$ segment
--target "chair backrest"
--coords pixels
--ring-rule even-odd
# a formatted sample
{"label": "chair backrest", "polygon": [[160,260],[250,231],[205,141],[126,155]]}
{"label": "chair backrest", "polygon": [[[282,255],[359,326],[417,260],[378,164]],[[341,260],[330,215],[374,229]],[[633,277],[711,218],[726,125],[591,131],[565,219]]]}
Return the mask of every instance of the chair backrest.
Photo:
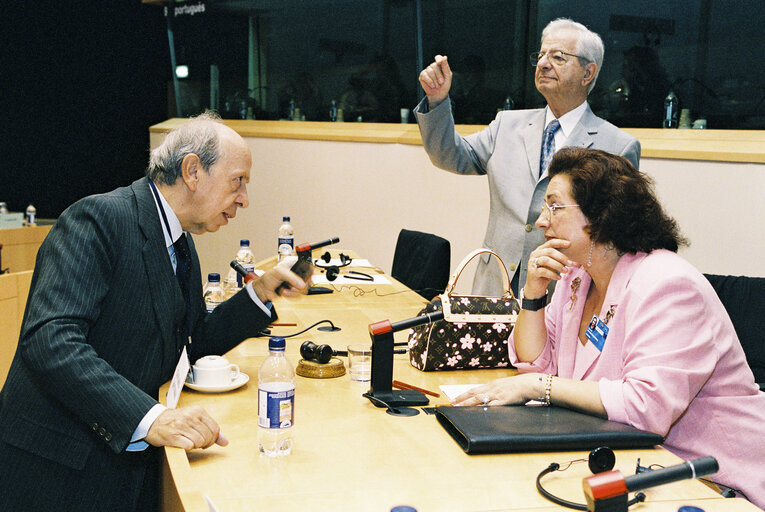
{"label": "chair backrest", "polygon": [[391,275],[410,288],[417,291],[425,298],[429,300],[444,291],[449,279],[451,250],[449,241],[436,235],[417,231],[402,229],[399,234],[395,250]]}
{"label": "chair backrest", "polygon": [[754,374],[756,380],[762,389],[765,382],[765,278],[741,276],[730,276],[705,274],[720,298],[730,317],[747,358],[748,363]]}

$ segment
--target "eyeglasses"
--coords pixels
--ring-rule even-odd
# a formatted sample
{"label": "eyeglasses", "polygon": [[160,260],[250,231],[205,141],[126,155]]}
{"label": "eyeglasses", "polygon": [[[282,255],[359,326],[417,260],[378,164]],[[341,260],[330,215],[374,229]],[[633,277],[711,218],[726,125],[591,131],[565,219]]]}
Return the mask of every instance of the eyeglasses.
{"label": "eyeglasses", "polygon": [[576,204],[559,205],[555,204],[551,206],[544,200],[541,211],[540,216],[545,217],[548,221],[555,216],[556,210],[569,207],[580,207]]}
{"label": "eyeglasses", "polygon": [[585,57],[565,52],[561,50],[549,50],[545,51],[541,51],[530,54],[530,62],[533,67],[537,66],[539,61],[545,56],[547,56],[549,61],[554,65],[560,67],[565,65],[570,60],[565,57],[566,56],[574,57],[588,61]]}

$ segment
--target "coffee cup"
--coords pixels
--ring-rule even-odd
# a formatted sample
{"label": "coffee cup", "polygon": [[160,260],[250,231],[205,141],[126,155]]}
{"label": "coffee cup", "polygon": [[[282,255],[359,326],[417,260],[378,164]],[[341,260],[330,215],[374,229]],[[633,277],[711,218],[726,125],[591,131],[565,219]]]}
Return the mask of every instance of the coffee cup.
{"label": "coffee cup", "polygon": [[237,379],[240,373],[238,365],[229,363],[227,359],[221,356],[213,355],[209,355],[198,359],[192,368],[194,384],[206,387],[214,387],[230,385]]}

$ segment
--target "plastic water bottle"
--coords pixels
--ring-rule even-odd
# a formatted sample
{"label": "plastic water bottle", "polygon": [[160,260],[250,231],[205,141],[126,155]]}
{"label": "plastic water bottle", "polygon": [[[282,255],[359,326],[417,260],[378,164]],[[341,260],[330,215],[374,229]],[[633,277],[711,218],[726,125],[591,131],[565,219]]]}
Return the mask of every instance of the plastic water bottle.
{"label": "plastic water bottle", "polygon": [[[244,268],[248,272],[253,272],[255,268],[255,259],[250,247],[250,242],[247,238],[240,240],[240,248],[236,255],[236,259]],[[237,286],[238,288],[242,288],[244,284],[243,277],[236,272]]]}
{"label": "plastic water bottle", "polygon": [[225,300],[225,293],[220,282],[220,274],[216,273],[209,273],[207,282],[204,287],[203,292],[205,305],[208,313],[212,312],[217,306]]}
{"label": "plastic water bottle", "polygon": [[294,100],[290,100],[288,110],[288,119],[291,120],[296,120],[296,108]]}
{"label": "plastic water bottle", "polygon": [[331,100],[331,104],[329,112],[329,121],[332,122],[336,122],[337,120],[338,109],[337,106],[335,99]]}
{"label": "plastic water bottle", "polygon": [[8,212],[7,204],[4,202],[0,202],[0,214],[7,214]]}
{"label": "plastic water bottle", "polygon": [[283,218],[283,222],[278,231],[278,247],[277,258],[279,262],[282,261],[286,257],[294,254],[294,231],[292,226],[290,223],[290,217],[286,216]]}
{"label": "plastic water bottle", "polygon": [[292,428],[294,424],[294,397],[295,387],[294,370],[285,356],[285,339],[281,337],[271,337],[269,341],[269,355],[260,367],[258,375],[258,441],[259,451],[269,457],[276,457],[290,455],[292,448]]}
{"label": "plastic water bottle", "polygon": [[663,128],[678,128],[679,100],[671,88],[664,101],[664,111]]}
{"label": "plastic water bottle", "polygon": [[25,222],[27,226],[36,226],[36,208],[31,204],[26,208],[25,217]]}

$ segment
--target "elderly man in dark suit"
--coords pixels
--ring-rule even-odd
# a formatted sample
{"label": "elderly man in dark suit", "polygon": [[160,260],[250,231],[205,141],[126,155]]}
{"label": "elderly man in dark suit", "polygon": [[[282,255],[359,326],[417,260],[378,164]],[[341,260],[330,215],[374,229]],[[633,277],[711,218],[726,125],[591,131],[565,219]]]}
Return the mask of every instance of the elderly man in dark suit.
{"label": "elderly man in dark suit", "polygon": [[[540,212],[548,180],[546,167],[556,149],[566,146],[589,147],[624,156],[637,168],[639,163],[640,145],[636,139],[592,113],[586,100],[595,83],[602,63],[604,50],[601,38],[583,25],[567,19],[558,19],[549,23],[542,33],[541,49],[532,55],[532,64],[536,67],[535,86],[548,103],[544,109],[502,111],[484,131],[462,138],[455,130],[448,97],[452,79],[452,73],[446,56],[437,55],[435,61],[420,73],[419,80],[427,96],[416,108],[415,112],[425,148],[432,162],[440,168],[463,175],[488,175],[490,196],[490,213],[483,245],[499,254],[513,277],[512,287],[515,292],[525,283],[529,253],[544,241],[543,233],[533,227]],[[473,286],[474,294],[498,296],[502,293],[499,267],[486,256],[479,262]]]}
{"label": "elderly man in dark suit", "polygon": [[283,280],[290,284],[281,294],[294,296],[308,284],[281,265],[269,271],[208,314],[204,309],[199,261],[190,235],[217,230],[248,205],[247,187],[252,159],[245,141],[213,115],[201,115],[168,134],[162,145],[153,151],[145,177],[124,188],[80,200],[65,211],[40,248],[18,346],[5,386],[0,395],[0,510],[144,511],[158,508],[158,446],[177,446],[188,450],[229,443],[214,420],[201,407],[166,408],[157,402],[158,390],[186,355],[191,361],[208,354],[223,354],[277,318],[271,302]]}

